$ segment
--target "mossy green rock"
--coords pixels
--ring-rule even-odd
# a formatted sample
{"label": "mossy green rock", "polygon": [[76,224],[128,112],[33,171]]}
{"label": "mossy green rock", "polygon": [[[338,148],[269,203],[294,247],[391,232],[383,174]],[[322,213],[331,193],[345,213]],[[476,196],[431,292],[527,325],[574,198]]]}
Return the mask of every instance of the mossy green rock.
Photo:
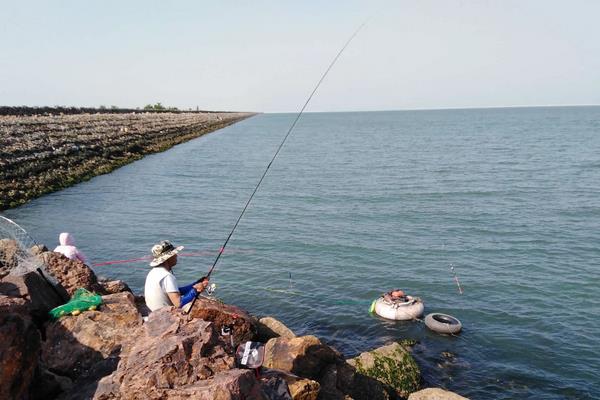
{"label": "mossy green rock", "polygon": [[420,371],[416,362],[407,349],[407,348],[399,343],[393,343],[366,353],[361,354],[357,357],[346,361],[355,367],[359,373],[376,379],[385,384],[390,386],[395,389],[400,396],[406,398],[411,393],[419,390]]}

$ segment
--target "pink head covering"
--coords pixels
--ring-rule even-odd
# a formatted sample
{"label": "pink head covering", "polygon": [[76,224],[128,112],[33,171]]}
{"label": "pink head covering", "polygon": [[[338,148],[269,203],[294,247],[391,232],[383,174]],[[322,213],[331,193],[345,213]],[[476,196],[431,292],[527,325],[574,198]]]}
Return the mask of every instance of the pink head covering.
{"label": "pink head covering", "polygon": [[75,242],[73,237],[70,233],[64,232],[59,235],[59,242],[61,246],[75,246]]}
{"label": "pink head covering", "polygon": [[86,264],[88,263],[86,258],[83,253],[78,250],[75,246],[75,242],[73,237],[70,233],[64,232],[59,235],[59,241],[60,245],[55,248],[54,251],[62,254],[68,258],[72,260],[78,260]]}

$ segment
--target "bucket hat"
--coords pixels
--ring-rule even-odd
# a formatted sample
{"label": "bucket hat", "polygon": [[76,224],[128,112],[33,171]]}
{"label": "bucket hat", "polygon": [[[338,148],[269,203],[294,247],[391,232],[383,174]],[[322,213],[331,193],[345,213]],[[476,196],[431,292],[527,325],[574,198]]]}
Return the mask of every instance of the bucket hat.
{"label": "bucket hat", "polygon": [[179,246],[175,247],[169,240],[164,240],[153,246],[151,250],[153,258],[149,265],[153,267],[160,265],[170,258],[175,255],[185,247]]}

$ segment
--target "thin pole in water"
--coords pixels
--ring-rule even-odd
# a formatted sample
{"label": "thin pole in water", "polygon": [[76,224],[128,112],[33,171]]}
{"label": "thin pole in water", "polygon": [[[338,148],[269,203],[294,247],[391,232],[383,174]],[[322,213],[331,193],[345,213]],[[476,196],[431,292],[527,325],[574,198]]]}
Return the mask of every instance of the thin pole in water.
{"label": "thin pole in water", "polygon": [[461,286],[455,271],[453,264],[450,264],[450,268],[453,274],[454,279],[457,285],[459,292],[461,295],[463,294],[463,290]]}

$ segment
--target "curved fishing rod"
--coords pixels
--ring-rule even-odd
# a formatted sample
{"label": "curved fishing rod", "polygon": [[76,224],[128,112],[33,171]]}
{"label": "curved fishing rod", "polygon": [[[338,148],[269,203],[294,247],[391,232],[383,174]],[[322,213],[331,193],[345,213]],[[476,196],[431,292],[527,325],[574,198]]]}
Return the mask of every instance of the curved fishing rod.
{"label": "curved fishing rod", "polygon": [[221,247],[217,256],[212,266],[206,276],[209,277],[213,271],[223,252],[239,223],[257,191],[279,153],[310,101],[325,78],[331,69],[343,52],[358,33],[366,25],[366,21],[357,28],[357,29],[347,41],[337,54],[321,77],[288,130],[287,133],[280,144],[257,184],[254,190],[250,196],[238,218],[224,243]]}
{"label": "curved fishing rod", "polygon": [[[283,146],[291,133],[311,100],[325,78],[343,52],[367,23],[368,19],[357,28],[336,55],[331,62],[317,83],[291,125],[276,151],[257,184],[245,205],[224,243],[221,247],[213,264],[205,277],[210,277],[229,241],[257,191]],[[191,309],[196,300],[197,296],[193,301],[189,309]]]}

